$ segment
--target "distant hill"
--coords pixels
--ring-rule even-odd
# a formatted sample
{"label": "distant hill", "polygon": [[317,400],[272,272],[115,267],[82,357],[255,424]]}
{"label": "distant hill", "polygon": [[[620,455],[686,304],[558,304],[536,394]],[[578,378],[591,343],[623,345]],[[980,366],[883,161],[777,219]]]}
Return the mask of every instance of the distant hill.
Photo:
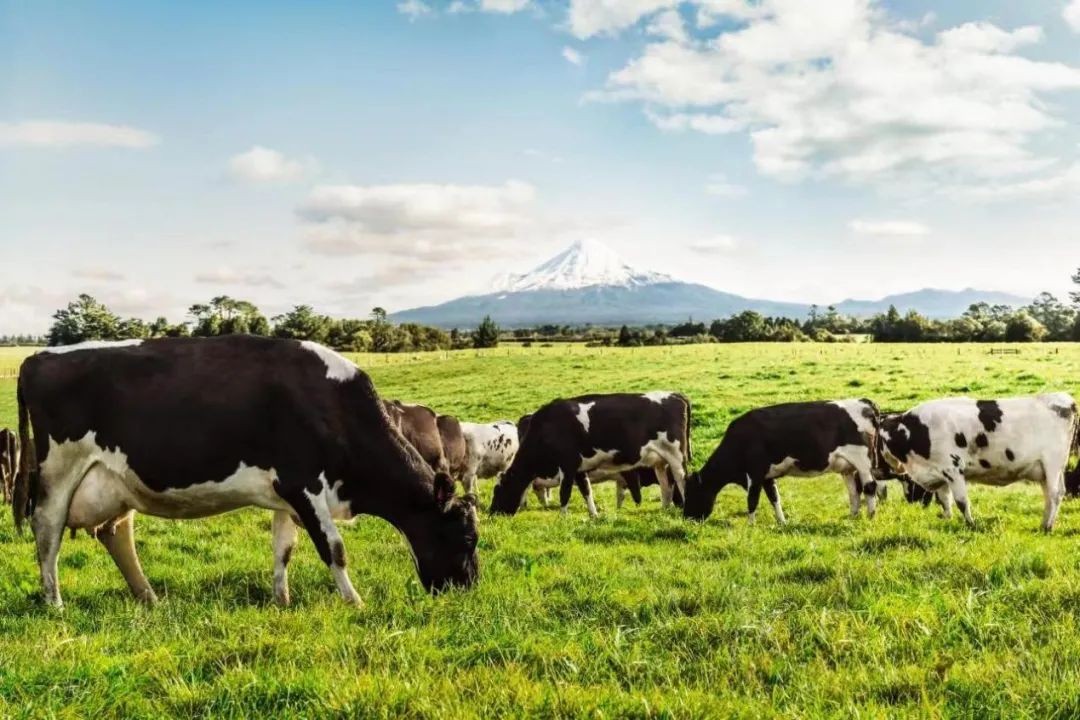
{"label": "distant hill", "polygon": [[956,291],[934,289],[926,289],[889,296],[876,301],[847,299],[837,304],[838,312],[859,317],[869,316],[887,311],[890,305],[895,306],[902,314],[914,308],[920,313],[932,318],[953,318],[961,315],[973,304],[984,302],[994,305],[1005,305],[1016,307],[1029,304],[1032,299],[996,291],[985,291],[969,288]]}
{"label": "distant hill", "polygon": [[[678,323],[692,318],[703,323],[751,309],[765,315],[805,319],[811,305],[807,304],[748,298],[694,283],[681,282],[669,276],[632,268],[608,247],[592,239],[577,242],[526,274],[507,274],[495,280],[492,293],[463,297],[440,304],[401,311],[390,316],[396,322],[413,322],[446,328],[475,326],[487,314],[503,327],[520,327],[544,324],[599,325]],[[846,300],[836,306],[841,313],[864,317],[886,311],[891,303],[902,313],[912,309],[934,318],[956,317],[974,303],[982,301],[1015,306],[1029,303],[1028,299],[998,292],[973,290],[951,291],[927,289],[873,300]]]}

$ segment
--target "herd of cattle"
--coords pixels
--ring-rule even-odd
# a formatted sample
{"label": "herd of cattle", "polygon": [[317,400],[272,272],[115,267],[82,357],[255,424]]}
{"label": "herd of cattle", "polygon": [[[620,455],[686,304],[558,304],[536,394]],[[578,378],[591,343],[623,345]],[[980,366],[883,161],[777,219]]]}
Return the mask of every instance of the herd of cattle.
{"label": "herd of cattle", "polygon": [[688,397],[672,392],[601,394],[554,400],[514,422],[466,423],[423,406],[379,398],[369,378],[349,361],[320,344],[230,335],[219,338],[87,343],[42,351],[23,362],[18,382],[19,435],[0,430],[0,482],[19,529],[30,518],[47,603],[61,605],[56,562],[64,530],[84,529],[105,545],[137,599],[157,600],[135,553],[133,526],[136,511],[168,518],[198,518],[252,505],[271,510],[275,600],[289,603],[287,568],[300,525],[306,530],[346,602],[360,602],[347,573],[345,547],[334,521],[366,513],[386,519],[403,534],[412,550],[420,580],[430,592],[472,584],[478,576],[476,480],[497,477],[490,512],[513,515],[524,505],[530,488],[544,504],[556,486],[565,512],[575,485],[595,517],[592,483],[614,480],[620,508],[627,492],[640,504],[642,486],[659,484],[663,506],[680,505],[685,518],[707,519],[722,488],[733,484],[745,489],[752,522],[763,490],[779,523],[785,522],[776,479],[837,472],[847,484],[851,516],[873,516],[887,480],[900,481],[909,502],[937,500],[948,518],[954,502],[969,524],[973,522],[967,483],[1004,485],[1023,480],[1040,483],[1045,501],[1042,529],[1052,530],[1065,492],[1080,493],[1080,468],[1067,470],[1080,438],[1077,403],[1065,392],[987,401],[958,398],[929,401],[901,413],[884,413],[866,399],[788,403],[751,410],[732,421],[720,443],[698,472],[690,472],[692,408]]}

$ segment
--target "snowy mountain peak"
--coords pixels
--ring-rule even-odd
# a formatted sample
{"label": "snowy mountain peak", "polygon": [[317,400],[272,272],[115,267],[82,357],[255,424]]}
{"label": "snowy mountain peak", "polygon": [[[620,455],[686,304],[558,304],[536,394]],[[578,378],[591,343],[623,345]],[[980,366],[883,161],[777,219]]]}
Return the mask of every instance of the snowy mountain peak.
{"label": "snowy mountain peak", "polygon": [[525,274],[512,274],[501,276],[495,280],[491,292],[521,292],[539,290],[570,290],[596,286],[632,287],[674,281],[670,276],[652,272],[636,270],[625,262],[616,252],[602,242],[592,239],[582,239],[576,241],[563,251]]}

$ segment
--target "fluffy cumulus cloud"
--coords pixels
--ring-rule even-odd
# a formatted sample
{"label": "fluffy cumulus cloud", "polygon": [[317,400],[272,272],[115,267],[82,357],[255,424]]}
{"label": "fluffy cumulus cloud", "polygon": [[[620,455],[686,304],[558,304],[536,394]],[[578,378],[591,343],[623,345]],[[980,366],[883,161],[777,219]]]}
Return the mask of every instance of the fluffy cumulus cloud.
{"label": "fluffy cumulus cloud", "polygon": [[1063,16],[1066,22],[1073,31],[1080,33],[1080,0],[1070,0],[1063,11]]}
{"label": "fluffy cumulus cloud", "polygon": [[849,228],[854,234],[884,238],[915,239],[929,234],[929,228],[923,224],[918,222],[905,220],[872,220],[856,219],[849,222]]}
{"label": "fluffy cumulus cloud", "polygon": [[[691,131],[709,134],[748,133],[759,172],[788,182],[812,176],[885,186],[978,187],[1008,179],[1036,178],[1053,170],[1056,160],[1033,150],[1033,140],[1064,127],[1055,98],[1080,88],[1080,67],[1024,55],[1044,38],[1038,27],[1003,28],[987,22],[966,23],[923,38],[916,27],[897,22],[872,0],[833,0],[829,2],[714,0],[571,0],[568,19],[570,30],[580,38],[614,33],[640,23],[653,38],[636,56],[610,74],[603,89],[589,95],[593,99],[640,102],[653,123],[667,132]],[[692,37],[678,31],[684,15],[695,19]]]}
{"label": "fluffy cumulus cloud", "polygon": [[573,48],[568,46],[563,46],[561,53],[563,58],[568,62],[574,65],[579,66],[583,64],[585,60],[584,56],[579,52]]}
{"label": "fluffy cumulus cloud", "polygon": [[473,258],[507,254],[510,240],[529,229],[535,221],[535,192],[532,186],[518,181],[509,181],[501,185],[406,184],[388,185],[325,185],[315,187],[297,211],[305,226],[305,243],[312,252],[330,255],[370,254],[425,263],[461,262]]}
{"label": "fluffy cumulus cloud", "polygon": [[145,130],[129,126],[98,123],[42,120],[17,122],[0,122],[0,147],[66,148],[79,146],[98,147],[115,147],[133,149],[144,149],[159,144],[158,136]]}
{"label": "fluffy cumulus cloud", "polygon": [[316,166],[315,162],[310,159],[297,160],[288,158],[279,151],[260,146],[254,146],[249,150],[231,157],[228,164],[230,174],[237,180],[253,183],[281,183],[300,179],[314,171]]}

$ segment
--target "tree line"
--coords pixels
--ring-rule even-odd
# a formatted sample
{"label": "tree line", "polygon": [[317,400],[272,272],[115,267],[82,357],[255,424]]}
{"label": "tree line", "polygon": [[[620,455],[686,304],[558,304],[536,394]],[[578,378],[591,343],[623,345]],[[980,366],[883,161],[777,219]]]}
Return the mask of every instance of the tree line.
{"label": "tree line", "polygon": [[367,319],[335,318],[318,313],[309,305],[298,305],[286,313],[268,318],[251,302],[226,296],[213,297],[209,302],[191,305],[186,321],[174,323],[162,316],[149,323],[138,318],[121,318],[104,304],[88,294],[81,294],[64,308],[54,312],[53,321],[45,340],[50,346],[65,345],[92,340],[119,340],[164,337],[209,337],[233,334],[245,334],[316,341],[340,351],[386,353],[494,347],[498,342],[500,330],[488,316],[475,330],[447,332],[441,329],[412,323],[392,324],[383,308],[375,307]]}

